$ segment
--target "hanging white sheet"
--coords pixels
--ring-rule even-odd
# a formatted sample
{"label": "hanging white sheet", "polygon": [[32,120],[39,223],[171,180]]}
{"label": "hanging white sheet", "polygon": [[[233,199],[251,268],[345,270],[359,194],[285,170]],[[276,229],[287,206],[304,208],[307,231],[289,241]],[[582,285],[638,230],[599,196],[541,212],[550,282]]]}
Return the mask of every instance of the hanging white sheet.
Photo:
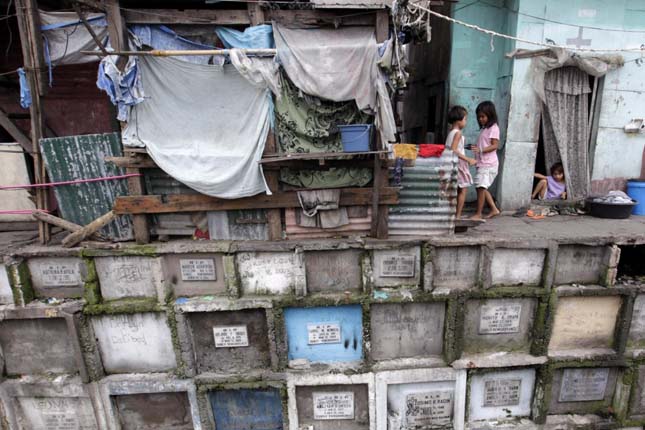
{"label": "hanging white sheet", "polygon": [[270,191],[264,180],[260,161],[270,126],[270,98],[266,85],[249,83],[231,64],[222,67],[189,63],[172,58],[140,57],[139,64],[145,95],[145,101],[132,107],[128,124],[123,133],[123,141],[126,146],[144,146],[157,165],[172,177],[201,193],[221,198],[234,199]]}
{"label": "hanging white sheet", "polygon": [[385,83],[385,79],[378,67],[379,56],[373,27],[350,27],[335,29],[292,29],[273,23],[274,35],[279,61],[286,71],[289,77],[299,89],[308,94],[335,101],[355,100],[359,109],[368,113],[376,115],[375,124],[380,131],[384,142],[394,141],[396,126],[389,96]]}

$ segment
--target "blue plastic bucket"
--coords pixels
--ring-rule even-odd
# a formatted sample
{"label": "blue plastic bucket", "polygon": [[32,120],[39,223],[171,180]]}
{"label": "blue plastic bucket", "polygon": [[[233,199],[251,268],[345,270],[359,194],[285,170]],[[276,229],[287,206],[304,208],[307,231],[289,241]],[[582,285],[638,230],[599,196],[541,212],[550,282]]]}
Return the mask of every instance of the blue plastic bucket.
{"label": "blue plastic bucket", "polygon": [[627,182],[627,193],[630,197],[639,203],[634,207],[632,214],[637,215],[645,215],[645,180],[632,180]]}
{"label": "blue plastic bucket", "polygon": [[357,124],[355,125],[344,125],[338,126],[341,134],[341,140],[344,152],[365,152],[370,150],[371,133],[372,125],[368,124]]}

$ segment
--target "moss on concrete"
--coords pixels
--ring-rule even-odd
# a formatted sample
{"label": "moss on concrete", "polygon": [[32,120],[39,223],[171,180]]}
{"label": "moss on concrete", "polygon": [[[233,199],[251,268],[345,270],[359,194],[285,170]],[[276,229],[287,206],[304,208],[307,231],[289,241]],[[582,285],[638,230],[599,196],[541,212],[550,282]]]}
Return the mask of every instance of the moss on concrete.
{"label": "moss on concrete", "polygon": [[129,314],[151,312],[157,312],[166,311],[165,307],[159,304],[156,298],[127,298],[98,304],[89,304],[85,306],[83,312],[89,315],[124,314]]}
{"label": "moss on concrete", "polygon": [[32,285],[29,270],[26,262],[20,262],[19,264],[15,264],[7,267],[8,271],[10,285],[15,305],[26,305],[35,299],[35,292]]}
{"label": "moss on concrete", "polygon": [[99,284],[99,280],[94,261],[94,259],[90,258],[83,258],[85,265],[87,269],[87,273],[85,278],[83,298],[85,299],[86,303],[92,305],[100,303],[102,299]]}
{"label": "moss on concrete", "polygon": [[187,378],[187,365],[184,361],[183,358],[181,342],[178,329],[178,325],[176,317],[175,307],[169,306],[167,310],[167,316],[166,321],[170,331],[171,337],[171,341],[173,345],[173,349],[175,353],[177,364],[174,374],[180,378]]}

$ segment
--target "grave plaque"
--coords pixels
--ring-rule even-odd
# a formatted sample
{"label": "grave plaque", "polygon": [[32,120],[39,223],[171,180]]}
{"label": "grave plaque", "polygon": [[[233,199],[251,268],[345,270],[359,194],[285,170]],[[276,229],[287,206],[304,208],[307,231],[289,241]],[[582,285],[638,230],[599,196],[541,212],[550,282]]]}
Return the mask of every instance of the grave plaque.
{"label": "grave plaque", "polygon": [[181,277],[183,281],[217,281],[215,262],[213,259],[181,259],[180,262]]}
{"label": "grave plaque", "polygon": [[244,325],[239,325],[237,326],[219,326],[213,327],[214,339],[216,348],[243,347],[249,346],[247,327]]}
{"label": "grave plaque", "polygon": [[406,396],[406,423],[408,427],[427,426],[437,426],[446,425],[451,422],[453,407],[453,391],[431,391],[420,393],[411,393]]}
{"label": "grave plaque", "polygon": [[78,285],[80,277],[79,268],[77,264],[63,263],[51,263],[49,264],[45,264],[40,267],[41,277],[43,286],[49,287],[64,286],[74,286]]}
{"label": "grave plaque", "polygon": [[321,323],[317,324],[307,324],[308,340],[308,345],[329,344],[336,344],[341,343],[341,328],[339,323]]}
{"label": "grave plaque", "polygon": [[479,329],[479,334],[491,334],[514,333],[519,333],[520,320],[522,307],[522,304],[508,304],[510,305],[486,306],[482,306],[481,309]]}
{"label": "grave plaque", "polygon": [[580,368],[576,369],[564,369],[560,391],[559,402],[573,402],[602,400],[604,398],[609,376],[609,368]]}
{"label": "grave plaque", "polygon": [[392,255],[383,258],[380,268],[380,277],[395,277],[399,278],[410,277],[415,277],[416,255],[397,255],[399,256]]}
{"label": "grave plaque", "polygon": [[96,428],[96,423],[93,413],[91,402],[89,399],[57,397],[19,397],[17,399],[19,407],[18,420],[19,418],[20,428],[56,430],[72,430]]}
{"label": "grave plaque", "polygon": [[313,392],[313,398],[314,420],[341,420],[345,419],[350,420],[354,419],[354,392]]}
{"label": "grave plaque", "polygon": [[497,380],[489,380],[484,382],[484,392],[483,407],[512,406],[519,405],[520,401],[521,387],[521,379],[501,379]]}
{"label": "grave plaque", "polygon": [[297,291],[306,285],[306,274],[303,262],[302,254],[280,252],[276,253],[255,253],[246,252],[237,254],[236,258],[243,294],[285,294]]}

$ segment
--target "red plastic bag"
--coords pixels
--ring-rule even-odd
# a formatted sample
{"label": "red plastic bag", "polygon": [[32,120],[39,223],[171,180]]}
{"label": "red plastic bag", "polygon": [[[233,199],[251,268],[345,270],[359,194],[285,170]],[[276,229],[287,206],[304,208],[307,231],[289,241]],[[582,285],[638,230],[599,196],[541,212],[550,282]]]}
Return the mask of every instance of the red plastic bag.
{"label": "red plastic bag", "polygon": [[445,149],[445,145],[437,144],[420,144],[419,149],[418,156],[425,158],[436,157],[440,157]]}

